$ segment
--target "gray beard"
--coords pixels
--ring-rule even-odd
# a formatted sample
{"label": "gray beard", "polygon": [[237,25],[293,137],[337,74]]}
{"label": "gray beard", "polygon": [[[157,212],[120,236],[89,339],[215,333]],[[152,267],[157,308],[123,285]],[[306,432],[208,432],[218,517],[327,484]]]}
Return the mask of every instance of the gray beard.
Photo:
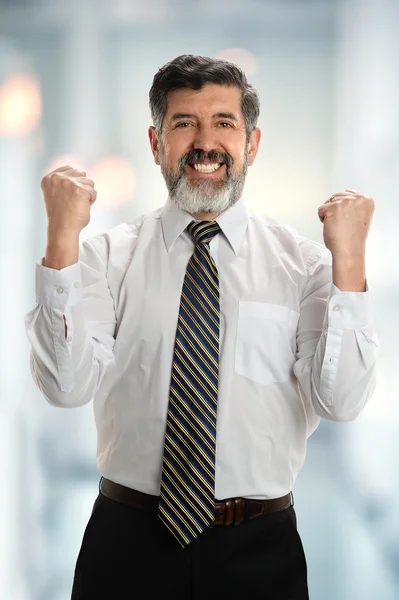
{"label": "gray beard", "polygon": [[209,180],[197,181],[194,185],[190,185],[187,180],[184,170],[176,174],[169,171],[163,166],[163,162],[160,155],[161,170],[169,193],[169,198],[181,209],[189,213],[220,213],[226,210],[235,204],[240,198],[243,192],[248,166],[248,155],[246,154],[242,171],[237,175],[233,176],[228,174],[222,182]]}

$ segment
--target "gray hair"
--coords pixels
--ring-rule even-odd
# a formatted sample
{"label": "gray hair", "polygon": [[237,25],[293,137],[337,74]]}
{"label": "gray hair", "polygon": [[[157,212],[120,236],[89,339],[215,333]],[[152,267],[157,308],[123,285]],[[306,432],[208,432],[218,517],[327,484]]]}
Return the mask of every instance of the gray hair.
{"label": "gray hair", "polygon": [[161,133],[163,120],[167,110],[167,99],[168,93],[174,90],[185,88],[200,90],[207,84],[216,84],[228,87],[238,87],[242,92],[241,106],[245,121],[247,138],[249,138],[251,133],[256,126],[259,115],[259,97],[254,87],[248,83],[245,73],[236,65],[224,60],[192,55],[181,55],[159,69],[154,77],[152,86],[149,93],[150,107],[154,127],[159,135]]}

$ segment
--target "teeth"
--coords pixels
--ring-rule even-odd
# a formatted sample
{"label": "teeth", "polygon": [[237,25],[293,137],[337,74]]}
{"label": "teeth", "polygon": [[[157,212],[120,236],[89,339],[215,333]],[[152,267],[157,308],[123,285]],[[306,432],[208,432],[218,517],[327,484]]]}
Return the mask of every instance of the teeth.
{"label": "teeth", "polygon": [[212,173],[219,169],[221,165],[222,164],[216,163],[214,164],[206,164],[208,165],[200,164],[195,164],[193,165],[195,169],[199,172],[204,173]]}

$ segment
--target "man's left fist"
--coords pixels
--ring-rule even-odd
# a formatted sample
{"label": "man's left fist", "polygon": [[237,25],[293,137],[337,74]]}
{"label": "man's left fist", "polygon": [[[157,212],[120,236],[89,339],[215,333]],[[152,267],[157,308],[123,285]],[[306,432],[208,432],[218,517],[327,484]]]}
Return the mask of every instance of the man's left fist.
{"label": "man's left fist", "polygon": [[335,194],[318,209],[318,214],[319,218],[324,225],[324,243],[333,255],[359,256],[365,253],[366,241],[370,227],[375,207],[373,199],[365,196],[354,190],[347,189],[345,192]]}

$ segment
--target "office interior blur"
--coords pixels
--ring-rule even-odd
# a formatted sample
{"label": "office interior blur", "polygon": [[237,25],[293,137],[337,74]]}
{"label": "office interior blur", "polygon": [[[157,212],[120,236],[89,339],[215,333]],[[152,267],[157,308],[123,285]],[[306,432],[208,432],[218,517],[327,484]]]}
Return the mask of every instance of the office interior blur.
{"label": "office interior blur", "polygon": [[311,600],[397,600],[399,596],[399,404],[398,400],[399,278],[399,34],[399,0],[145,0],[0,0],[0,250],[1,254],[0,501],[0,599],[5,600],[69,600],[76,557],[98,487],[95,427],[91,405],[67,411],[50,406],[34,385],[29,366],[30,347],[24,330],[24,314],[35,305],[35,263],[45,255],[47,221],[39,183],[44,174],[63,164],[85,169],[99,191],[90,223],[80,234],[84,239],[163,205],[168,194],[158,166],[154,165],[147,134],[150,118],[148,92],[157,69],[181,53],[227,58],[242,67],[260,95],[262,140],[257,160],[248,173],[244,199],[250,207],[292,227],[306,236],[322,243],[322,227],[316,211],[333,193],[352,187],[374,198],[376,208],[367,246],[367,277],[375,325],[381,346],[376,391],[362,414],[353,423],[322,423],[309,440],[306,463],[293,489],[299,528],[307,558]]}

